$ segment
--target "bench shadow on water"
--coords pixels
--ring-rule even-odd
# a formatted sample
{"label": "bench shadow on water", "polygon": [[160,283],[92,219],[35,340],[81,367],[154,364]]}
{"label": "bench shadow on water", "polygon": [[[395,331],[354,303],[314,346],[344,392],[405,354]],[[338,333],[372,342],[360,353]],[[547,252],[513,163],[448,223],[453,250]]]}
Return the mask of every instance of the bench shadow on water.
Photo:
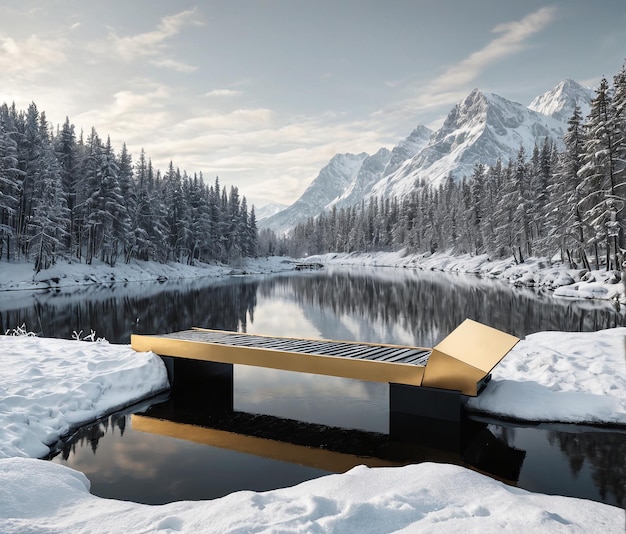
{"label": "bench shadow on water", "polygon": [[[354,465],[399,465],[428,461],[462,464],[531,491],[580,497],[621,505],[626,484],[626,435],[623,429],[603,429],[566,425],[528,426],[473,417],[464,424],[458,442],[437,447],[419,436],[407,442],[389,435],[388,386],[351,380],[235,366],[233,391],[229,398],[216,383],[176,387],[168,398],[131,409],[79,430],[58,452],[53,460],[84,471],[91,480],[93,494],[148,503],[215,498],[241,489],[264,490],[291,485],[332,472],[342,472]],[[624,312],[606,303],[566,301],[542,297],[538,293],[469,277],[380,270],[349,270],[235,279],[218,283],[156,284],[73,295],[38,294],[34,303],[0,309],[2,328],[18,324],[40,324],[43,334],[69,338],[73,330],[94,331],[114,342],[128,343],[131,333],[159,333],[197,326],[274,335],[433,346],[467,317],[522,337],[538,330],[588,331],[624,325]]]}

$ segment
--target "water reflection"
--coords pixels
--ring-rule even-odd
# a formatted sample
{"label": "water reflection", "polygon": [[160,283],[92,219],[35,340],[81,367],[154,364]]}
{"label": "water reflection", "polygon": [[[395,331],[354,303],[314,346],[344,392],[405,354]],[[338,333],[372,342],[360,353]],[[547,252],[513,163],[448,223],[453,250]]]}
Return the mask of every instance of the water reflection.
{"label": "water reflection", "polygon": [[521,337],[540,330],[586,331],[626,325],[626,310],[619,311],[606,302],[555,299],[527,289],[514,288],[496,281],[482,280],[469,276],[391,269],[351,269],[231,279],[217,281],[199,280],[182,282],[117,285],[110,288],[93,288],[79,292],[15,292],[0,301],[0,329],[4,331],[25,323],[29,329],[50,337],[71,338],[73,331],[94,332],[114,343],[129,343],[131,333],[157,333],[190,328],[194,326],[272,334],[432,346],[468,317]]}
{"label": "water reflection", "polygon": [[65,443],[52,461],[81,470],[89,477],[94,495],[154,504],[183,500],[213,499],[241,489],[261,491],[291,485],[333,472],[343,472],[356,465],[389,466],[430,461],[452,463],[471,468],[530,491],[584,498],[619,506],[623,504],[626,475],[624,468],[626,433],[617,431],[604,431],[574,425],[519,427],[473,417],[464,431],[468,438],[460,452],[442,451],[413,442],[400,442],[383,433],[347,429],[237,411],[199,410],[169,399],[132,414],[116,415],[81,429]]}
{"label": "water reflection", "polygon": [[[373,274],[371,269],[353,269],[311,274],[305,277],[276,277],[259,286],[259,295],[266,297],[279,293],[290,295],[303,309],[311,313],[313,323],[317,318],[310,310],[321,310],[346,325],[345,317],[352,319],[351,337],[366,341],[414,344],[420,346],[433,346],[466,318],[470,318],[520,337],[542,330],[589,331],[626,325],[626,314],[605,302],[597,302],[556,299],[528,289],[513,288],[497,281],[483,280],[475,277],[426,272],[401,273],[379,269]],[[335,328],[336,320],[319,325],[323,338]]]}
{"label": "water reflection", "polygon": [[595,432],[583,432],[573,433],[550,431],[547,437],[552,446],[557,446],[568,457],[570,469],[574,478],[585,477],[585,471],[590,471],[589,475],[598,491],[602,501],[611,500],[626,507],[626,434],[614,432],[599,433]]}
{"label": "water reflection", "polygon": [[108,288],[95,288],[78,292],[31,292],[21,295],[21,299],[9,299],[0,303],[0,327],[3,331],[25,323],[29,329],[48,337],[71,338],[74,331],[87,334],[93,329],[98,336],[115,343],[129,343],[131,333],[144,333],[163,332],[188,328],[194,325],[211,325],[216,329],[235,330],[245,326],[247,316],[252,316],[255,307],[258,281],[243,282],[239,279],[228,279],[217,283],[204,280],[174,282],[169,284],[145,283],[118,285]]}

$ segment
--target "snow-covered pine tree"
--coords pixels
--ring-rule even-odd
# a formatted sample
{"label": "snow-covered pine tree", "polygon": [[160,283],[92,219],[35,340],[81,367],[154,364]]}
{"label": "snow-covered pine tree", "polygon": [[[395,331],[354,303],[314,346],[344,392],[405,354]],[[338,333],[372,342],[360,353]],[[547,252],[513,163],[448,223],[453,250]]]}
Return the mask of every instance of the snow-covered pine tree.
{"label": "snow-covered pine tree", "polygon": [[15,125],[10,116],[8,107],[4,104],[0,109],[0,259],[5,251],[7,261],[12,257],[11,248],[14,244],[17,209],[19,203],[20,191],[23,173],[18,167],[17,144],[13,137],[15,133]]}
{"label": "snow-covered pine tree", "polygon": [[69,217],[62,186],[61,167],[57,159],[49,137],[47,121],[43,112],[40,116],[39,127],[38,158],[30,162],[29,170],[32,174],[33,181],[32,212],[28,220],[27,228],[29,257],[34,258],[34,270],[38,272],[54,264],[58,255],[64,253],[63,238],[69,225]]}
{"label": "snow-covered pine tree", "polygon": [[591,109],[585,125],[586,131],[584,148],[583,165],[579,171],[581,182],[578,187],[581,194],[579,205],[583,213],[583,221],[591,230],[588,244],[594,247],[597,267],[599,268],[599,259],[598,248],[604,246],[606,255],[606,268],[611,269],[612,258],[616,262],[621,245],[620,240],[623,233],[624,209],[624,200],[620,190],[622,186],[617,180],[616,169],[616,142],[619,136],[616,130],[615,117],[610,88],[607,81],[604,77],[596,90],[596,94],[591,103]]}
{"label": "snow-covered pine tree", "polygon": [[564,139],[565,149],[559,155],[548,190],[550,200],[547,206],[548,239],[552,246],[559,246],[561,250],[561,257],[569,261],[573,268],[577,259],[585,268],[589,267],[585,251],[585,243],[584,226],[580,206],[580,193],[578,187],[580,183],[579,171],[582,166],[583,147],[584,141],[583,119],[579,105],[575,105],[574,111],[568,122],[568,126]]}

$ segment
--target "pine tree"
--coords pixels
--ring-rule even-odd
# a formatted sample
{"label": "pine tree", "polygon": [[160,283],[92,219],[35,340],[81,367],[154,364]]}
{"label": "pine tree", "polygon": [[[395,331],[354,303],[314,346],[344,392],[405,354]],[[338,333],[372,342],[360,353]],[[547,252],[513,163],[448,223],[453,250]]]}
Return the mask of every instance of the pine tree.
{"label": "pine tree", "polygon": [[12,239],[15,235],[17,210],[20,196],[20,185],[23,172],[18,168],[17,145],[10,132],[15,129],[10,119],[8,107],[4,105],[0,111],[0,259],[2,258],[3,252],[6,246],[6,257],[8,261],[11,257],[11,251]]}
{"label": "pine tree", "polygon": [[621,244],[620,237],[623,232],[623,199],[619,194],[620,186],[616,172],[616,143],[618,136],[615,126],[615,116],[608,82],[603,77],[591,104],[591,109],[586,125],[583,164],[579,172],[581,183],[578,187],[583,196],[579,202],[585,224],[591,229],[592,234],[589,243],[595,249],[596,263],[599,264],[597,251],[599,246],[605,245],[607,270],[611,265],[611,246],[616,260]]}
{"label": "pine tree", "polygon": [[583,265],[588,268],[585,251],[585,240],[583,220],[580,208],[579,171],[582,165],[584,134],[580,108],[577,104],[569,121],[567,131],[564,137],[565,150],[559,155],[552,182],[549,188],[550,201],[547,207],[548,213],[549,239],[560,246],[562,257],[567,257],[572,267],[574,263],[570,246],[576,250]]}
{"label": "pine tree", "polygon": [[61,167],[56,157],[48,135],[48,127],[45,115],[41,113],[39,122],[38,151],[38,156],[36,160],[31,160],[29,169],[33,177],[32,212],[28,219],[27,229],[29,234],[28,243],[29,255],[35,259],[34,270],[38,272],[54,264],[58,255],[63,253],[63,240],[69,220],[62,186]]}

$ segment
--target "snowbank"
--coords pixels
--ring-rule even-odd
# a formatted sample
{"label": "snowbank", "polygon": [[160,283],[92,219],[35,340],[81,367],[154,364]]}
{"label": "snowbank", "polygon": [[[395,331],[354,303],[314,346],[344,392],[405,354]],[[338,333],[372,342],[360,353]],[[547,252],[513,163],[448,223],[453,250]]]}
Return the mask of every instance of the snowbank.
{"label": "snowbank", "polygon": [[528,421],[545,421],[600,424],[605,423],[626,425],[626,328],[615,328],[597,332],[585,333],[541,332],[530,335],[518,343],[494,370],[491,381],[481,395],[468,401],[468,409]]}
{"label": "snowbank", "polygon": [[593,299],[614,299],[626,304],[625,292],[620,271],[589,271],[582,269],[571,269],[561,264],[551,264],[546,258],[529,258],[522,264],[516,264],[513,258],[492,260],[486,255],[472,256],[468,254],[455,256],[447,253],[421,254],[407,254],[404,250],[395,252],[355,253],[328,254],[308,257],[306,261],[314,261],[329,265],[348,265],[396,267],[473,274],[483,277],[499,279],[513,285],[551,290],[558,297]]}
{"label": "snowbank", "polygon": [[530,493],[457,466],[426,463],[399,468],[370,469],[361,465],[342,475],[332,475],[305,482],[296,486],[262,493],[242,491],[211,501],[173,503],[155,506],[103,499],[89,494],[89,481],[81,473],[59,465],[36,460],[0,459],[0,530],[6,534],[29,532],[115,533],[172,531],[189,533],[260,532],[352,532],[379,534],[389,532],[457,532],[476,533],[509,531],[558,533],[623,532],[625,514],[621,509],[592,501]]}
{"label": "snowbank", "polygon": [[169,388],[166,370],[160,358],[152,353],[137,353],[128,346],[112,345],[104,341],[72,341],[24,336],[0,336],[0,457],[45,457],[50,451],[49,446],[54,444],[70,430],[165,390]]}
{"label": "snowbank", "polygon": [[96,260],[92,264],[60,262],[48,269],[35,273],[33,269],[33,264],[24,262],[18,263],[0,261],[0,290],[24,290],[77,287],[96,284],[110,285],[120,283],[162,280],[175,280],[208,277],[222,277],[231,275],[260,274],[279,272],[295,269],[295,260],[283,257],[271,257],[269,258],[245,258],[229,265],[219,264],[204,264],[188,265],[180,263],[170,263],[164,264],[133,260],[129,264],[119,263],[114,267]]}

